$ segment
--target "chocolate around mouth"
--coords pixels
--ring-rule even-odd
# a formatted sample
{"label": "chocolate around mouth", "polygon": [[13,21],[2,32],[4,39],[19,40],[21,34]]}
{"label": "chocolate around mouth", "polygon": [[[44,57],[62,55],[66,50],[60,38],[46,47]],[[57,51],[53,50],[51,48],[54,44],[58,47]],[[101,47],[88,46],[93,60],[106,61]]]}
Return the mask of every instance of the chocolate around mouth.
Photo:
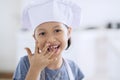
{"label": "chocolate around mouth", "polygon": [[56,46],[49,46],[47,50],[48,52],[59,49],[60,45]]}

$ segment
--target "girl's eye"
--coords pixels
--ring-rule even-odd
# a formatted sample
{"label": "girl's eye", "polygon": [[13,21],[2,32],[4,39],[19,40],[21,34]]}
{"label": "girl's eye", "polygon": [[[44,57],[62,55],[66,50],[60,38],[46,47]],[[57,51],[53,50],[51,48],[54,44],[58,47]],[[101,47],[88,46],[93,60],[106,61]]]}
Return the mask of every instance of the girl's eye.
{"label": "girl's eye", "polygon": [[60,29],[56,29],[55,32],[61,32],[61,30]]}
{"label": "girl's eye", "polygon": [[40,34],[39,32],[39,35],[44,36],[45,34],[45,32],[41,32]]}

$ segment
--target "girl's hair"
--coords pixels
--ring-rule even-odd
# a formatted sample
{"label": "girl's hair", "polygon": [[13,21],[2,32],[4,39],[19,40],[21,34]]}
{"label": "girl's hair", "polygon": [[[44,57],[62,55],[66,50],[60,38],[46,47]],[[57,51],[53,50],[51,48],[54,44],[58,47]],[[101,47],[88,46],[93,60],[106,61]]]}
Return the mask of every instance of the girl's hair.
{"label": "girl's hair", "polygon": [[69,38],[67,43],[67,47],[66,50],[70,47],[71,43],[71,38]]}
{"label": "girl's hair", "polygon": [[[71,37],[68,39],[66,51],[70,46],[71,44]],[[65,24],[64,25],[68,28],[66,29],[70,28]]]}

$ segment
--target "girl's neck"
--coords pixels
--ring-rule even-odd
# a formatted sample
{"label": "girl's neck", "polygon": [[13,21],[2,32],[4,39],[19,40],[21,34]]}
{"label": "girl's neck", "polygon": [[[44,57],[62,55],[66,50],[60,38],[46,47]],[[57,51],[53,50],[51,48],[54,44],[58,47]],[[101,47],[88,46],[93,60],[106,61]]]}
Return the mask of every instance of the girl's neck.
{"label": "girl's neck", "polygon": [[55,70],[60,68],[62,65],[63,61],[62,57],[60,57],[56,59],[53,63],[48,65],[47,68],[52,69],[50,70]]}

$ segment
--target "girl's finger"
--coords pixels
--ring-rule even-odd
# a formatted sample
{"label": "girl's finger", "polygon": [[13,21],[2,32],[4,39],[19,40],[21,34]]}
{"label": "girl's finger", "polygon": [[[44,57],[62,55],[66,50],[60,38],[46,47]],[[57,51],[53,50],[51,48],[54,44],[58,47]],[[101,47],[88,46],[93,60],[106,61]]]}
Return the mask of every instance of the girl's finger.
{"label": "girl's finger", "polygon": [[42,50],[42,54],[45,55],[48,51],[49,45],[51,44],[47,43]]}
{"label": "girl's finger", "polygon": [[53,59],[49,59],[49,64],[53,62],[55,60]]}
{"label": "girl's finger", "polygon": [[37,42],[35,42],[35,54],[38,53],[39,53],[39,49],[37,45]]}
{"label": "girl's finger", "polygon": [[44,56],[47,57],[48,59],[52,58],[50,57],[53,56],[53,53],[54,55],[56,51],[54,50],[49,52]]}
{"label": "girl's finger", "polygon": [[56,59],[60,54],[59,55],[60,52],[60,48],[56,53],[56,49],[55,52],[52,53],[52,55],[50,55],[50,59]]}
{"label": "girl's finger", "polygon": [[29,48],[25,48],[25,49],[27,52],[29,60],[32,55],[32,53],[30,49]]}
{"label": "girl's finger", "polygon": [[48,57],[50,60],[52,57],[52,56],[56,55],[56,50],[54,49],[51,53],[51,51],[44,56]]}

